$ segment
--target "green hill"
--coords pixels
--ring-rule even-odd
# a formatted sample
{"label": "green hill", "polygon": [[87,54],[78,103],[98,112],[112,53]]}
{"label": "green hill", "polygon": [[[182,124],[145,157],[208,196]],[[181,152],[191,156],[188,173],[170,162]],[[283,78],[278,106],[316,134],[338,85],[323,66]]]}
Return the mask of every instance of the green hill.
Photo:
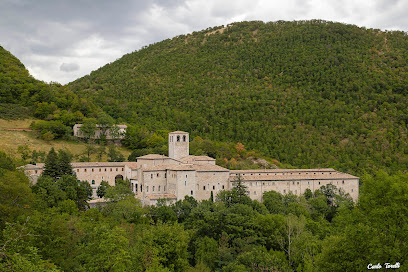
{"label": "green hill", "polygon": [[113,117],[154,130],[160,129],[189,131],[193,136],[199,136],[221,141],[240,141],[248,148],[257,150],[284,163],[288,163],[298,167],[332,167],[357,174],[378,169],[390,171],[405,170],[408,166],[407,128],[408,118],[408,76],[406,66],[408,59],[408,38],[405,32],[389,32],[330,22],[314,20],[297,22],[245,22],[212,28],[157,43],[127,55],[67,85],[76,94],[91,101]]}

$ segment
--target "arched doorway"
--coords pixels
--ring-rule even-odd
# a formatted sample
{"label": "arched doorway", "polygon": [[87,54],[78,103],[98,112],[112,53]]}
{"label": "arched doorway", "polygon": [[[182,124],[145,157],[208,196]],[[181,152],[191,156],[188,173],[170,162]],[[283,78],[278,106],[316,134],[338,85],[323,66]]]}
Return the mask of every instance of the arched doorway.
{"label": "arched doorway", "polygon": [[119,180],[123,180],[123,175],[119,175],[115,176],[115,184],[116,186],[116,182]]}

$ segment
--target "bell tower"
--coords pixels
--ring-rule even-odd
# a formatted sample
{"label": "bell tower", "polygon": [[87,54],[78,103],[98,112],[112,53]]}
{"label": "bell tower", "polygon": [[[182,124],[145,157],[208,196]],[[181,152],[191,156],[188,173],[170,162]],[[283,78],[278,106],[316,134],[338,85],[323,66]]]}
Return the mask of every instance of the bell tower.
{"label": "bell tower", "polygon": [[189,155],[189,133],[181,131],[175,131],[169,133],[168,139],[169,157],[178,160],[185,157]]}

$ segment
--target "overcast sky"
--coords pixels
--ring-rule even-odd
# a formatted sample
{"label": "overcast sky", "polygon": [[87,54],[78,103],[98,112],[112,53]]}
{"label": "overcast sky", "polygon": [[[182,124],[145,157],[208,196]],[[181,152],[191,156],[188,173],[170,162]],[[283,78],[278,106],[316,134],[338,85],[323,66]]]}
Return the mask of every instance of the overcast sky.
{"label": "overcast sky", "polygon": [[259,20],[263,21],[321,19],[386,30],[397,30],[408,31],[408,0],[288,0],[284,1],[266,0],[150,0],[143,1],[129,0],[0,0],[0,45],[21,60],[34,78],[48,82],[52,81],[64,84],[86,75],[102,66],[119,58],[125,54],[138,50],[143,46],[182,34],[239,21]]}

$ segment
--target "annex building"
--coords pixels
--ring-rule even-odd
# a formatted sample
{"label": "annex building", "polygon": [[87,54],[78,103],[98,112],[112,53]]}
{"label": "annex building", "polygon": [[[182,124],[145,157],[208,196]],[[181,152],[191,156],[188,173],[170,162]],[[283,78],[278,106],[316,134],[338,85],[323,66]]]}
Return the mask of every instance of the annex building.
{"label": "annex building", "polygon": [[[137,198],[141,200],[144,205],[155,205],[158,199],[168,198],[173,202],[184,199],[184,196],[192,196],[199,201],[209,199],[212,191],[214,196],[220,191],[231,189],[235,178],[239,175],[248,188],[248,193],[251,199],[262,201],[262,197],[264,192],[273,190],[285,194],[292,193],[300,196],[307,189],[314,191],[325,185],[332,184],[350,194],[354,201],[358,200],[359,188],[359,178],[345,173],[339,172],[331,168],[317,169],[265,169],[243,170],[232,170],[216,165],[215,159],[207,156],[197,156],[189,155],[189,133],[181,131],[173,131],[168,135],[169,156],[153,154],[138,157],[136,162],[83,162],[71,163],[78,180],[86,180],[91,184],[94,194],[94,198],[97,198],[96,191],[102,180],[107,182],[113,187],[116,179],[128,179],[131,183],[131,188]],[[35,165],[30,164],[25,166],[26,173],[34,184],[42,173],[44,163],[39,163]]]}

